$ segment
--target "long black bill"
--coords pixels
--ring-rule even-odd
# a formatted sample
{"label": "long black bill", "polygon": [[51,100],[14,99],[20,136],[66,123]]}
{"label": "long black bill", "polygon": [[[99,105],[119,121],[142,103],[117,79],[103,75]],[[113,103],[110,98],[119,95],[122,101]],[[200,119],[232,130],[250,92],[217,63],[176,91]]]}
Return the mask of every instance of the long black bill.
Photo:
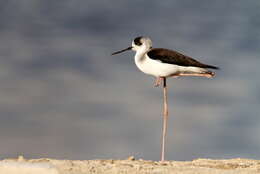
{"label": "long black bill", "polygon": [[118,51],[111,54],[113,55],[118,54],[128,50],[131,50],[132,49],[132,45],[131,47],[129,47],[120,51]]}

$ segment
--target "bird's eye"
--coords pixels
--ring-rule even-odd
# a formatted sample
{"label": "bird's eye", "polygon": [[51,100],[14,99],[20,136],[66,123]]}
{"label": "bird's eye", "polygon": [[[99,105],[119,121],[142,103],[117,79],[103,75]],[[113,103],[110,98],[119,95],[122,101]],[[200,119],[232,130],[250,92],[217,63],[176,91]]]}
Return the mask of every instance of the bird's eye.
{"label": "bird's eye", "polygon": [[142,45],[141,38],[142,40],[142,37],[138,37],[134,39],[134,41],[135,45],[140,46]]}

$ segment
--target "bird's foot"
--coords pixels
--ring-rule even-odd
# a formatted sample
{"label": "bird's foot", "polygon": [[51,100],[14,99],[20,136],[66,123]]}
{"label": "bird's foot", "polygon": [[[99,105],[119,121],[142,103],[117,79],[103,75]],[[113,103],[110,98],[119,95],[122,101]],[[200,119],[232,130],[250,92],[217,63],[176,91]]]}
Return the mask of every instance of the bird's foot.
{"label": "bird's foot", "polygon": [[205,77],[210,78],[214,77],[215,75],[215,73],[210,71]]}

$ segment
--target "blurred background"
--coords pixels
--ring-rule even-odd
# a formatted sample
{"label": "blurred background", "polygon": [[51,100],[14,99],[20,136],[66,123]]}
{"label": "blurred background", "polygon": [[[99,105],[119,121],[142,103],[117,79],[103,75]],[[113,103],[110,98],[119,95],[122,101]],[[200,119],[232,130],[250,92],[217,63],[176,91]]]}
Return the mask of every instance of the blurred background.
{"label": "blurred background", "polygon": [[0,144],[0,159],[23,155],[27,158],[39,158],[46,157],[62,159],[122,159],[132,156],[148,160],[159,160],[162,125],[162,89],[153,87],[154,78],[139,71],[134,64],[134,52],[129,52],[111,57],[112,52],[129,47],[132,39],[139,35],[149,36],[153,41],[153,46],[173,49],[207,63],[221,67],[214,79],[194,77],[186,77],[168,80],[170,114],[166,148],[168,160],[191,160],[195,158],[249,158],[260,159],[260,104],[259,52],[260,48],[260,1],[246,1],[242,0],[232,1],[220,0],[216,1],[200,0],[196,1],[176,0],[155,1],[151,0],[114,1],[66,0],[61,1],[45,0],[29,0],[25,1],[4,0],[0,2]]}

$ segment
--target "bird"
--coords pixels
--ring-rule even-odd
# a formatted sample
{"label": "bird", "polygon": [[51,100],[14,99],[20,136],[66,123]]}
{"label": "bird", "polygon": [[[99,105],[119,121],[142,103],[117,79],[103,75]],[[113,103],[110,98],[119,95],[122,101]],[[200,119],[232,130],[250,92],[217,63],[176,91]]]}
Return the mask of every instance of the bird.
{"label": "bird", "polygon": [[210,78],[214,77],[215,73],[208,69],[219,69],[219,67],[207,64],[202,63],[195,59],[173,50],[168,49],[164,48],[153,48],[151,39],[148,37],[140,36],[135,38],[132,42],[131,46],[119,51],[112,53],[114,55],[130,50],[136,51],[135,58],[135,63],[139,70],[140,70],[146,74],[156,77],[154,85],[156,87],[160,86],[163,80],[163,128],[162,132],[161,155],[161,161],[165,161],[165,145],[167,128],[168,112],[168,106],[166,78],[173,77],[177,78],[183,76],[198,76]]}
{"label": "bird", "polygon": [[215,66],[202,63],[190,57],[176,51],[168,49],[162,48],[153,48],[151,39],[149,37],[139,36],[134,39],[131,46],[123,50],[112,53],[114,55],[130,50],[136,51],[135,58],[135,63],[139,70],[145,73],[156,77],[155,86],[157,87],[161,84],[163,77],[170,77],[191,76],[200,76],[204,77],[211,78],[216,74],[208,69],[220,69]]}

